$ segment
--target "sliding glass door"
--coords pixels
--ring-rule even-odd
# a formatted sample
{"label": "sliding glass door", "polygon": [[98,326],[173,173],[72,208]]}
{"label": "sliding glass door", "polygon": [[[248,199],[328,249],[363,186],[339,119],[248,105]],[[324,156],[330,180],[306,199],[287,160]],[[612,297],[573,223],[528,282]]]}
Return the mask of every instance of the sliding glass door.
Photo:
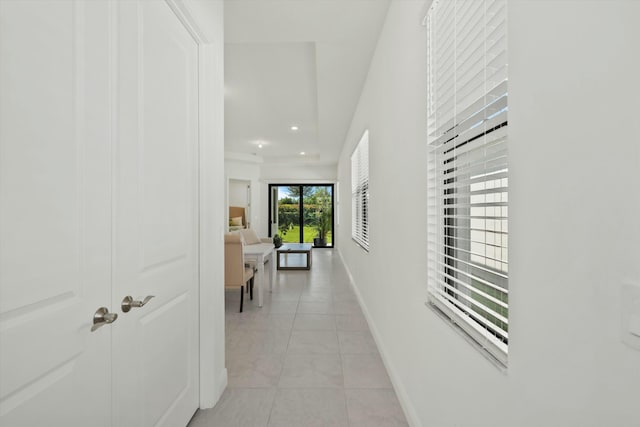
{"label": "sliding glass door", "polygon": [[270,199],[270,235],[279,234],[282,238],[284,243],[312,243],[316,247],[333,247],[334,189],[332,184],[311,185],[293,184],[282,185],[276,184],[271,184],[269,193]]}
{"label": "sliding glass door", "polygon": [[298,191],[298,187],[278,186],[272,186],[271,194],[276,196],[276,199],[271,201],[272,205],[272,223],[273,221],[273,214],[275,214],[275,223],[272,227],[272,236],[276,233],[282,237],[284,243],[299,243],[300,226],[301,222],[300,215],[300,197]]}

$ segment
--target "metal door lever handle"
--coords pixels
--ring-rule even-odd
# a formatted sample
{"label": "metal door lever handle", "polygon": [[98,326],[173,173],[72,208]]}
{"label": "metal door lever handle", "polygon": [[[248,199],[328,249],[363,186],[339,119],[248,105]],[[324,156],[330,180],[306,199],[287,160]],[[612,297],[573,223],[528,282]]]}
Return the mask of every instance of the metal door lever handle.
{"label": "metal door lever handle", "polygon": [[118,315],[115,313],[109,313],[108,308],[104,307],[100,307],[95,313],[93,319],[93,325],[91,328],[91,333],[104,325],[113,323],[117,319]]}
{"label": "metal door lever handle", "polygon": [[148,295],[150,296],[145,297],[143,301],[135,300],[130,296],[126,296],[123,300],[121,305],[122,311],[126,313],[130,311],[132,309],[130,308],[142,307],[148,303],[154,296],[152,295]]}

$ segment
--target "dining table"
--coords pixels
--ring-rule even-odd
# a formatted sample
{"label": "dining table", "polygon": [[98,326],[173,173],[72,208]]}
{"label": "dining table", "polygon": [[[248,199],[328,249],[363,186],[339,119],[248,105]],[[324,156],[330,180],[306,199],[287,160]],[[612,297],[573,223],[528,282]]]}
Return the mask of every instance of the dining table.
{"label": "dining table", "polygon": [[265,277],[265,264],[269,265],[266,268],[269,274],[269,289],[271,292],[277,273],[274,257],[275,249],[273,243],[257,243],[259,244],[244,245],[243,249],[245,261],[254,261],[257,269],[257,274],[254,279],[254,283],[258,291],[258,306],[262,308],[264,299]]}

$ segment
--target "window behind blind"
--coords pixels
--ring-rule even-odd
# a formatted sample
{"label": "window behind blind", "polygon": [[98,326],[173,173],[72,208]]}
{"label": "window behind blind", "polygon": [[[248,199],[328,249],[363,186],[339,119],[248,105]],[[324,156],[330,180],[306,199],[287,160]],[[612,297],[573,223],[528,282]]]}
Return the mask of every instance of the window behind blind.
{"label": "window behind blind", "polygon": [[365,131],[361,139],[355,149],[351,157],[352,197],[352,238],[367,251],[369,247],[369,221],[368,217],[369,191],[369,148],[368,131]]}
{"label": "window behind blind", "polygon": [[428,139],[429,149],[428,172],[428,282],[429,302],[448,317],[501,363],[506,365],[508,348],[508,222],[507,77],[507,0],[434,0],[427,14],[428,108]]}

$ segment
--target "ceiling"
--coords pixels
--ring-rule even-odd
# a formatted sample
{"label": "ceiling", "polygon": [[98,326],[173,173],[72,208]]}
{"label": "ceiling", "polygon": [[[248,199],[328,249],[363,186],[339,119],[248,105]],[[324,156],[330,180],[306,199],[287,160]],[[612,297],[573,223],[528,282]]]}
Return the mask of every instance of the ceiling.
{"label": "ceiling", "polygon": [[[363,86],[390,0],[225,0],[225,150],[227,154],[238,153],[255,157],[269,163],[336,164]],[[291,126],[298,126],[298,130],[292,130]]]}

